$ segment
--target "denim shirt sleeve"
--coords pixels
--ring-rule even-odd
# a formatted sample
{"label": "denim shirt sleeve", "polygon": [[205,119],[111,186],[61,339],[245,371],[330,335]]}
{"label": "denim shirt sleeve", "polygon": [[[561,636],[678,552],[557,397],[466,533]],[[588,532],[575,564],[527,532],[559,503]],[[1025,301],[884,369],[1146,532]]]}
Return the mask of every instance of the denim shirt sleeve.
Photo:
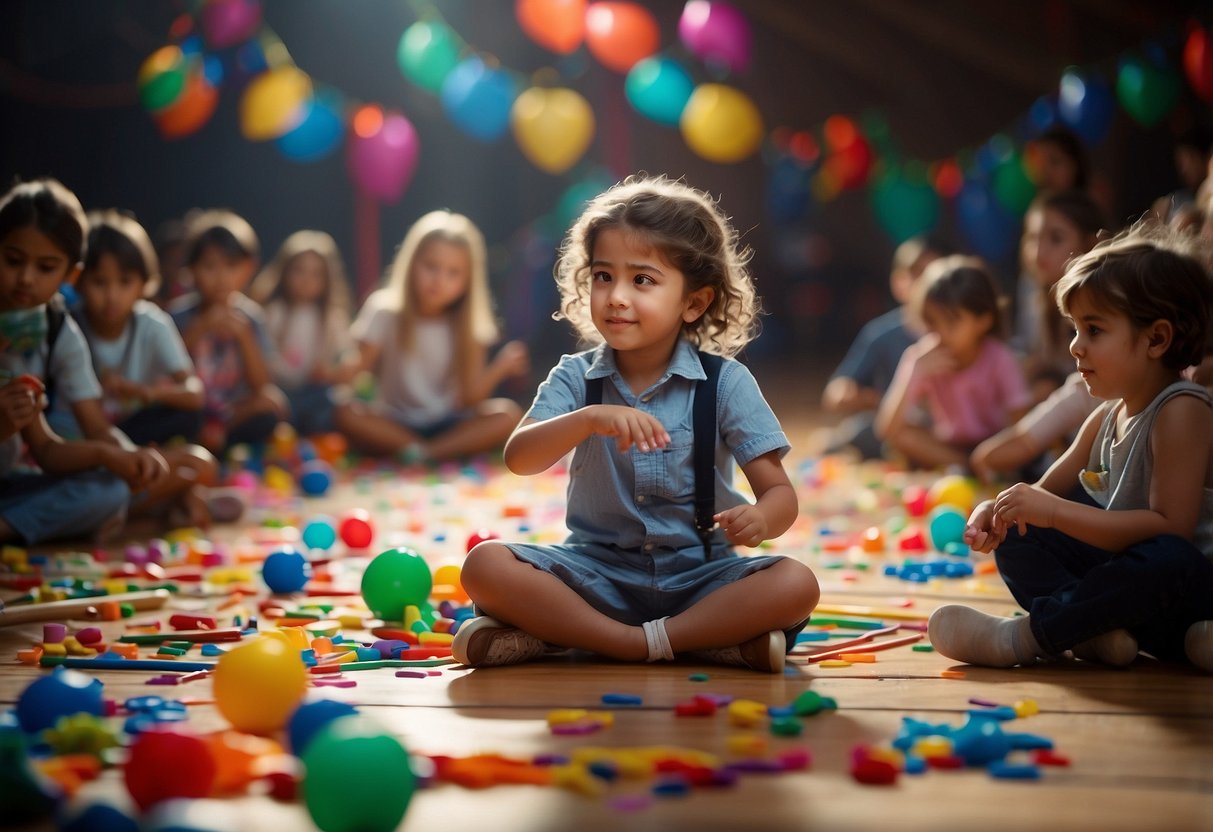
{"label": "denim shirt sleeve", "polygon": [[538,421],[542,421],[574,411],[585,405],[586,372],[590,365],[587,353],[565,354],[552,369],[545,380],[539,385],[533,402],[523,419]]}
{"label": "denim shirt sleeve", "polygon": [[717,417],[720,434],[738,464],[742,466],[770,451],[777,451],[781,460],[790,450],[790,445],[778,420],[765,399],[754,377],[747,367],[739,362],[730,360],[724,363],[718,392]]}

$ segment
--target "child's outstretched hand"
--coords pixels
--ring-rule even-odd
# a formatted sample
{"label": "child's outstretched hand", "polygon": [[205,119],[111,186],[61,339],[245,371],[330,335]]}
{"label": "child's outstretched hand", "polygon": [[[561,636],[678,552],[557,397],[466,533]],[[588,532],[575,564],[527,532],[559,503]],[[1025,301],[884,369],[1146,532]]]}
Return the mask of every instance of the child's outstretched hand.
{"label": "child's outstretched hand", "polygon": [[525,344],[521,341],[516,340],[508,342],[502,346],[494,357],[493,362],[498,366],[503,377],[514,377],[526,374],[530,367],[529,353]]}
{"label": "child's outstretched hand", "polygon": [[998,547],[1005,538],[1005,528],[998,520],[994,513],[994,500],[984,500],[973,511],[964,530],[963,540],[974,551],[989,553]]}
{"label": "child's outstretched hand", "polygon": [[134,491],[142,490],[155,482],[169,472],[166,460],[157,450],[150,448],[138,448],[128,451],[116,447],[106,467],[126,481]]}
{"label": "child's outstretched hand", "polygon": [[733,544],[755,547],[768,538],[768,524],[765,516],[755,505],[745,504],[715,514],[713,518],[724,532],[729,542]]}
{"label": "child's outstretched hand", "polygon": [[634,408],[614,405],[593,405],[586,408],[592,431],[598,435],[615,437],[618,450],[624,452],[634,445],[642,452],[662,449],[668,445],[670,438],[664,427],[655,417]]}
{"label": "child's outstretched hand", "polygon": [[995,500],[993,510],[998,523],[1008,528],[1013,524],[1018,526],[1019,534],[1025,534],[1028,524],[1046,528],[1053,526],[1057,508],[1061,498],[1039,487],[1025,483],[1019,483],[1000,493]]}

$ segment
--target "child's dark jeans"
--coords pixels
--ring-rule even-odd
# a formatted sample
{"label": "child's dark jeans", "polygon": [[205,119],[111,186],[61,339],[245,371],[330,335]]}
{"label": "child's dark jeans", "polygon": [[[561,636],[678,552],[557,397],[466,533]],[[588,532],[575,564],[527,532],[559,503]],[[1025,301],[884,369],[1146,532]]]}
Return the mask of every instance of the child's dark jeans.
{"label": "child's dark jeans", "polygon": [[1123,628],[1135,636],[1141,649],[1163,660],[1184,660],[1184,637],[1188,627],[1196,621],[1213,619],[1213,562],[1189,541],[1169,534],[1148,539],[1116,554],[1091,546],[1053,529],[1030,526],[1022,537],[1013,527],[995,554],[1000,574],[1020,605],[1030,613],[1030,627],[1040,647],[1053,656],[1106,632]]}

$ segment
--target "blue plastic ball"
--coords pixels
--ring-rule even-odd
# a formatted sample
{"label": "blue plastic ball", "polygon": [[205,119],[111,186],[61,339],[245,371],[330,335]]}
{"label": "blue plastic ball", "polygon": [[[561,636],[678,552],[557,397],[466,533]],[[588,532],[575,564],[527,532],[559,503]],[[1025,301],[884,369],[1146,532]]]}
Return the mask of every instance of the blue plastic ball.
{"label": "blue plastic ball", "polygon": [[16,706],[17,719],[25,732],[33,734],[54,726],[61,717],[81,713],[88,713],[99,717],[103,715],[102,685],[100,681],[80,672],[63,668],[57,668],[50,675],[39,678],[26,687],[19,697]]}
{"label": "blue plastic ball", "polygon": [[335,719],[358,713],[357,708],[345,702],[327,699],[319,699],[301,704],[294,712],[287,723],[287,733],[290,750],[297,756],[302,756],[312,738],[322,729]]}
{"label": "blue plastic ball", "polygon": [[263,579],[273,593],[289,593],[302,590],[311,576],[311,566],[300,552],[290,549],[284,549],[270,554],[264,562],[262,572]]}
{"label": "blue plastic ball", "polygon": [[315,459],[306,463],[302,467],[299,479],[299,485],[304,494],[311,496],[323,496],[329,489],[333,480],[333,471],[330,465],[323,460]]}
{"label": "blue plastic ball", "polygon": [[331,517],[324,515],[319,515],[310,520],[302,531],[302,541],[307,548],[314,549],[328,550],[334,545],[337,539],[336,521]]}

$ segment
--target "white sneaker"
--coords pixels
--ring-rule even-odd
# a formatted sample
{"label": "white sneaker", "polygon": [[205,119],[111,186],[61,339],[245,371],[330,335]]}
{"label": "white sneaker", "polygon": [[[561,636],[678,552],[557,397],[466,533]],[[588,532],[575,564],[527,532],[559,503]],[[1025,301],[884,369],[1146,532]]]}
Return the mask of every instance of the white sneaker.
{"label": "white sneaker", "polygon": [[549,650],[544,642],[517,628],[511,627],[489,616],[479,616],[461,624],[452,643],[452,656],[463,665],[472,667],[501,666],[522,663],[543,655]]}
{"label": "white sneaker", "polygon": [[738,666],[769,673],[780,673],[784,670],[786,654],[786,636],[781,630],[772,630],[739,645],[721,648],[716,648],[693,651],[690,655],[717,664]]}
{"label": "white sneaker", "polygon": [[1188,628],[1185,637],[1185,654],[1194,665],[1208,673],[1213,673],[1213,620],[1207,620],[1194,623]]}

